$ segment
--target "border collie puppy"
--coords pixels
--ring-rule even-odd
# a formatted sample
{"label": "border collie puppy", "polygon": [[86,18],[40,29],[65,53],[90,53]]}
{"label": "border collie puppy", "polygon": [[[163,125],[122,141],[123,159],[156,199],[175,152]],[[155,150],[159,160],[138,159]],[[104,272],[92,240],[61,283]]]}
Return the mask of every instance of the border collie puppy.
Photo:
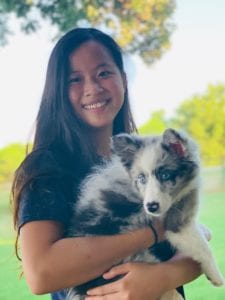
{"label": "border collie puppy", "polygon": [[[224,280],[216,264],[209,246],[198,225],[196,219],[199,203],[199,162],[197,146],[190,138],[172,129],[167,129],[162,136],[151,136],[143,137],[136,135],[120,134],[113,137],[111,145],[113,155],[111,160],[93,169],[92,173],[82,182],[78,199],[74,207],[74,213],[69,236],[84,236],[113,235],[127,232],[150,225],[154,219],[158,218],[164,225],[167,242],[160,243],[153,247],[144,250],[121,261],[120,263],[131,261],[154,263],[169,259],[174,253],[173,249],[177,249],[182,255],[190,257],[200,263],[202,270],[213,285],[218,286],[223,284]],[[89,282],[69,290],[68,299],[73,300],[84,299],[88,289],[106,283],[102,276]],[[172,291],[162,296],[160,300],[184,299],[178,292]]]}

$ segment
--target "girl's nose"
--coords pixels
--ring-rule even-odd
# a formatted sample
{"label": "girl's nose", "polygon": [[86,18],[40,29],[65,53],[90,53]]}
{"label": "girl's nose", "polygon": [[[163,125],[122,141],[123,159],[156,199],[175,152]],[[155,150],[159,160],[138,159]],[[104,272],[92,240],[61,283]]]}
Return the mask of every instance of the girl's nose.
{"label": "girl's nose", "polygon": [[96,81],[94,80],[89,80],[89,81],[85,83],[85,93],[84,93],[86,97],[93,96],[97,95],[97,94],[102,92],[103,90],[103,88],[97,80]]}

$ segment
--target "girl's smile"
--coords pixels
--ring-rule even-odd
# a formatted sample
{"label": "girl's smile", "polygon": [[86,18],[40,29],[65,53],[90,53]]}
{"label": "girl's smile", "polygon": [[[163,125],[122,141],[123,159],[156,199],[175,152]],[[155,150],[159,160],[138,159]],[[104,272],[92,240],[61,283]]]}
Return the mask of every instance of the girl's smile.
{"label": "girl's smile", "polygon": [[82,105],[83,108],[87,110],[93,110],[97,111],[95,110],[99,111],[101,107],[102,108],[105,107],[108,103],[111,100],[101,100],[103,101],[94,102],[90,104],[86,104]]}

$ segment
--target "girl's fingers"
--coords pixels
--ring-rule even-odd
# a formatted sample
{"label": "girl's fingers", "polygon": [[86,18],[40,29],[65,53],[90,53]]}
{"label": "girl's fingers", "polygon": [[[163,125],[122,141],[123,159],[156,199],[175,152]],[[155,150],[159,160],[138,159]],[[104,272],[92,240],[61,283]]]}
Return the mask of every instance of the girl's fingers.
{"label": "girl's fingers", "polygon": [[[87,295],[90,296],[102,296],[106,295],[108,300],[108,296],[113,295],[114,295],[115,298],[115,293],[121,292],[120,291],[121,289],[122,279],[119,279],[115,281],[114,282],[103,285],[92,289],[88,291],[87,290]],[[110,270],[102,275],[106,279],[110,279],[120,275],[124,275],[130,271],[131,264],[130,263],[126,263],[114,267]],[[91,300],[95,300],[94,298],[92,299],[91,297]]]}
{"label": "girl's fingers", "polygon": [[107,284],[91,289],[87,291],[87,295],[90,296],[101,296],[111,294],[118,292],[119,288],[118,285],[118,281],[115,281],[115,282]]}
{"label": "girl's fingers", "polygon": [[85,297],[85,300],[113,300],[118,299],[117,296],[116,292],[115,294],[112,294],[104,296],[89,296]]}
{"label": "girl's fingers", "polygon": [[110,279],[115,277],[116,276],[120,275],[124,275],[130,271],[130,264],[128,263],[124,263],[126,264],[122,264],[114,267],[107,272],[103,274],[104,279]]}

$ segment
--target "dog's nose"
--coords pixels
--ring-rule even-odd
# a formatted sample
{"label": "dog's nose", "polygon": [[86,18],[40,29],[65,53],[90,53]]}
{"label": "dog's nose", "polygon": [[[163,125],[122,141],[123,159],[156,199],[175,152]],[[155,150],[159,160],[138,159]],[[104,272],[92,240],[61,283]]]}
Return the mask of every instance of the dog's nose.
{"label": "dog's nose", "polygon": [[160,206],[159,207],[159,203],[154,201],[153,202],[147,203],[147,208],[149,212],[154,213],[158,211]]}

